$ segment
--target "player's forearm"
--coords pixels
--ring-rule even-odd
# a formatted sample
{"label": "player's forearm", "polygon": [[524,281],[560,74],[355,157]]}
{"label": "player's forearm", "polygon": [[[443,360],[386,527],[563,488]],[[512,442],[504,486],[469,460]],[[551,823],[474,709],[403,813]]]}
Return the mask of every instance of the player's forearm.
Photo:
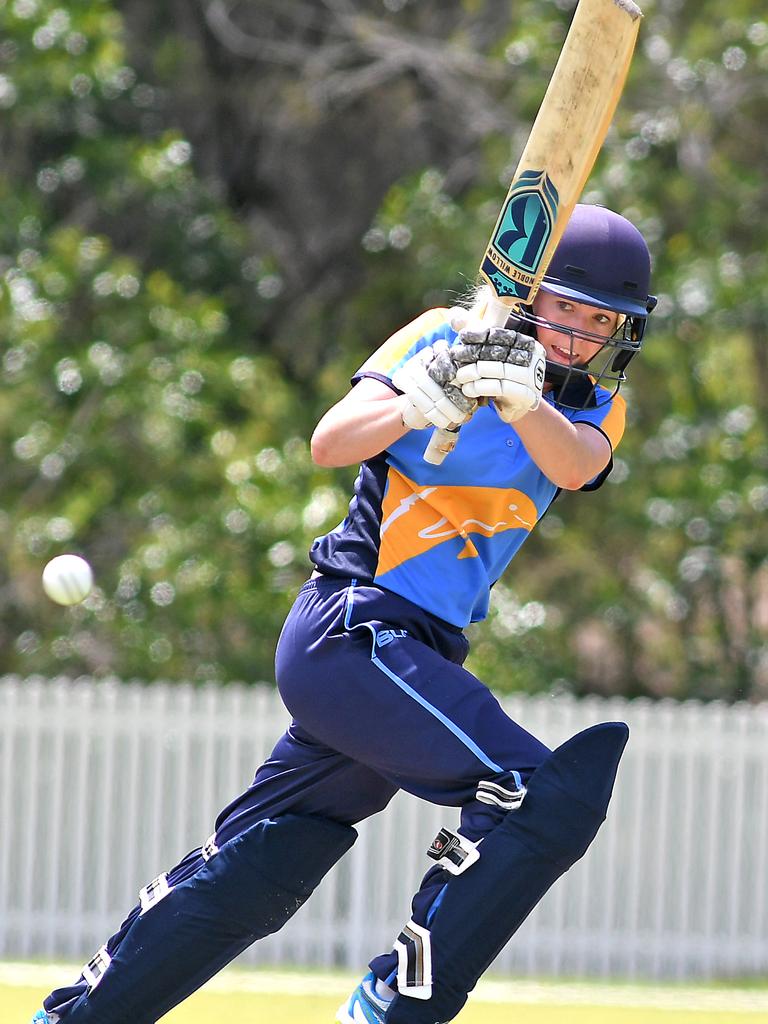
{"label": "player's forearm", "polygon": [[401,416],[402,398],[392,392],[391,396],[380,400],[366,401],[343,400],[329,410],[318,423],[311,440],[312,458],[318,465],[330,468],[356,464],[383,451],[407,432]]}
{"label": "player's forearm", "polygon": [[590,426],[579,426],[574,424],[546,402],[541,402],[538,408],[516,421],[514,427],[532,460],[552,482],[563,489],[576,490],[595,477],[609,462],[611,455],[610,444],[604,435]]}

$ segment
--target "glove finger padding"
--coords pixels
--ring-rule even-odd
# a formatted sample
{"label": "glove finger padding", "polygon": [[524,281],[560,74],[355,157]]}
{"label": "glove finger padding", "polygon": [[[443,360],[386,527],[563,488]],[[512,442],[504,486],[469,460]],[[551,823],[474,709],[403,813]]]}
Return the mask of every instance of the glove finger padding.
{"label": "glove finger padding", "polygon": [[530,365],[539,344],[534,338],[520,332],[504,328],[476,329],[467,328],[459,332],[456,343],[450,349],[451,357],[458,367],[482,360],[497,362],[507,362],[523,366]]}
{"label": "glove finger padding", "polygon": [[477,400],[490,397],[501,418],[507,422],[511,423],[537,408],[541,399],[541,390],[527,382],[487,377],[481,377],[463,384],[462,389],[467,396]]}
{"label": "glove finger padding", "polygon": [[493,399],[499,413],[508,423],[537,407],[539,399],[537,395],[527,386],[518,382],[502,380],[495,378],[481,378],[464,385],[465,389],[476,399],[487,398]]}
{"label": "glove finger padding", "polygon": [[464,393],[469,397],[477,399],[484,398],[498,397],[503,395],[503,387],[504,381],[498,378],[477,376],[466,383],[462,385]]}
{"label": "glove finger padding", "polygon": [[419,351],[396,371],[392,379],[394,384],[406,397],[402,412],[404,424],[417,430],[429,425],[452,429],[467,421],[477,408],[477,401],[463,394],[460,388],[450,382],[455,378],[456,367],[451,360],[449,347],[444,340]]}
{"label": "glove finger padding", "polygon": [[495,378],[501,380],[517,381],[528,378],[530,371],[529,367],[519,367],[513,364],[495,361],[481,360],[480,361],[460,367],[456,373],[455,382],[468,394],[464,386],[469,382],[485,378]]}
{"label": "glove finger padding", "polygon": [[433,352],[433,358],[426,364],[428,374],[437,384],[442,385],[452,382],[455,376],[457,367],[451,356],[451,351],[446,341],[436,343],[432,346]]}
{"label": "glove finger padding", "polygon": [[[502,419],[510,423],[538,407],[541,398],[545,376],[546,354],[542,346],[533,339],[518,335],[516,337],[524,339],[524,346],[510,348],[514,361],[504,361],[482,358],[472,363],[463,365],[457,370],[456,381],[460,385],[464,394],[473,399],[492,398],[497,411]],[[481,351],[491,348],[489,343],[477,347]]]}

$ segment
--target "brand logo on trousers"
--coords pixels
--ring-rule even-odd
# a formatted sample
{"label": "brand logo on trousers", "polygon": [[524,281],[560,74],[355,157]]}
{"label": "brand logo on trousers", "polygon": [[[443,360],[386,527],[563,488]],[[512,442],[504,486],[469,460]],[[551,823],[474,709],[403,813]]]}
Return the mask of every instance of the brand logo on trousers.
{"label": "brand logo on trousers", "polygon": [[384,630],[377,632],[376,639],[377,646],[382,647],[389,644],[395,640],[404,638],[408,635],[406,630],[395,629],[391,630]]}

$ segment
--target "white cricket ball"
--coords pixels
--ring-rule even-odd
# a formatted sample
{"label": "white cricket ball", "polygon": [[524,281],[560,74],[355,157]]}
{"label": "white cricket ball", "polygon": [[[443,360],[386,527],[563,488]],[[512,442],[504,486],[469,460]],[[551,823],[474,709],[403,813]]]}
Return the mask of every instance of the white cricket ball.
{"label": "white cricket ball", "polygon": [[42,576],[43,587],[48,597],[58,604],[67,606],[79,603],[90,593],[93,583],[93,574],[89,563],[80,556],[72,554],[62,554],[51,559],[44,568]]}

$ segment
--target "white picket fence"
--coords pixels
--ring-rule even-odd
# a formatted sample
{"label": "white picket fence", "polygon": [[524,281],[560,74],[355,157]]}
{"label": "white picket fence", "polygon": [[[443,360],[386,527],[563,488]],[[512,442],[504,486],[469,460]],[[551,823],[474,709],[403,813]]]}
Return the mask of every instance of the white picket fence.
{"label": "white picket fence", "polygon": [[[136,900],[138,889],[210,835],[216,811],[244,788],[288,721],[275,692],[265,687],[193,687],[4,677],[0,687],[0,958],[88,958],[114,930]],[[587,856],[552,889],[494,965],[494,974],[667,978],[735,977],[768,973],[768,706],[518,697],[503,701],[509,713],[551,746],[598,720],[628,721],[632,735],[619,774],[609,818]],[[372,955],[388,949],[409,914],[410,897],[428,863],[424,851],[441,824],[454,825],[457,814],[399,794],[386,811],[360,826],[357,845],[328,876],[304,909],[279,933],[243,954],[247,963],[361,968]]]}

